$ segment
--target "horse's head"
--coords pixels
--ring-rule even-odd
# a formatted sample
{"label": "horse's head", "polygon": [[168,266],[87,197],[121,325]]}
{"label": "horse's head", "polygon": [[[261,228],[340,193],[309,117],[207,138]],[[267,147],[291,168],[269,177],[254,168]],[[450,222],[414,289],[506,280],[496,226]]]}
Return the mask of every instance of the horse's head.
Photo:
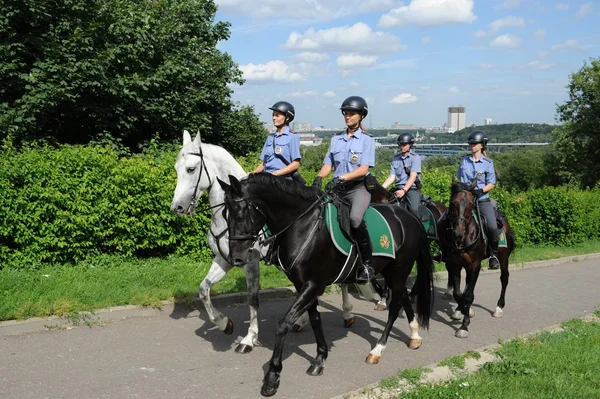
{"label": "horse's head", "polygon": [[473,215],[473,210],[476,204],[476,198],[473,192],[474,188],[475,190],[476,180],[470,185],[459,182],[453,182],[451,190],[451,195],[448,213],[448,224],[453,233],[453,238],[454,244],[459,248],[468,230],[468,224],[471,220]]}
{"label": "horse's head", "polygon": [[198,133],[193,141],[188,131],[185,130],[183,136],[183,146],[179,153],[175,164],[175,168],[177,175],[177,182],[171,206],[171,210],[175,212],[178,216],[185,214],[190,215],[194,213],[196,203],[206,189],[211,187],[213,181],[207,169],[202,148],[200,134]]}
{"label": "horse's head", "polygon": [[252,202],[243,186],[248,183],[246,179],[243,184],[235,176],[229,175],[230,185],[217,178],[218,182],[225,193],[225,208],[228,215],[227,219],[229,238],[229,256],[235,266],[247,263],[250,259],[252,250],[266,221],[266,215]]}

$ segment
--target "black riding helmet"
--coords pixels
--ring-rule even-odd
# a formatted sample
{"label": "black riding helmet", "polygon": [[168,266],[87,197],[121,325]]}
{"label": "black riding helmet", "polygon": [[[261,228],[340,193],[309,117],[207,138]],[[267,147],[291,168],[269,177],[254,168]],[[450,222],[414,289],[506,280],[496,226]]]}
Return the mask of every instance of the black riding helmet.
{"label": "black riding helmet", "polygon": [[468,137],[468,142],[469,144],[480,143],[484,146],[486,146],[488,139],[484,131],[478,130],[476,130],[471,133]]}
{"label": "black riding helmet", "polygon": [[352,110],[357,111],[362,114],[362,120],[367,116],[368,112],[368,106],[366,102],[362,97],[356,96],[351,96],[346,98],[342,104],[340,108],[342,115],[345,110]]}
{"label": "black riding helmet", "polygon": [[398,145],[411,144],[411,145],[414,144],[415,140],[414,136],[410,133],[401,133],[397,138],[397,143]]}
{"label": "black riding helmet", "polygon": [[295,115],[295,110],[293,106],[293,105],[288,102],[284,101],[277,101],[273,106],[269,108],[270,110],[277,111],[283,113],[286,117],[286,124],[289,124],[294,119]]}

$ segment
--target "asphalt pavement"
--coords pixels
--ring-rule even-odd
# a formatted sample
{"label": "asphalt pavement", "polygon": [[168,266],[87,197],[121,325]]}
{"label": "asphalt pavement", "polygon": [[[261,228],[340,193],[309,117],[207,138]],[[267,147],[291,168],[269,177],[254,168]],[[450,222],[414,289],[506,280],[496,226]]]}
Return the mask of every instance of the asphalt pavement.
{"label": "asphalt pavement", "polygon": [[[226,336],[209,322],[204,311],[177,306],[167,306],[160,312],[149,310],[150,316],[122,318],[127,314],[115,311],[111,322],[61,329],[23,332],[34,323],[0,323],[0,399],[50,398],[228,398],[258,398],[262,379],[273,348],[276,324],[291,304],[291,298],[262,299],[260,309],[259,337],[262,346],[245,355],[234,353],[236,342],[247,329],[248,310],[246,306],[235,304],[231,296],[215,303],[234,323],[234,335]],[[321,377],[310,377],[304,373],[317,350],[311,329],[288,334],[284,352],[284,366],[277,398],[330,398],[396,374],[399,369],[426,366],[456,355],[574,318],[587,315],[600,305],[600,255],[589,255],[568,260],[540,262],[512,268],[506,298],[504,317],[498,320],[492,317],[500,291],[499,272],[485,272],[480,275],[476,290],[469,339],[454,338],[454,333],[460,324],[449,319],[455,303],[441,299],[446,281],[436,281],[436,297],[430,330],[422,332],[423,346],[415,352],[407,348],[409,328],[403,313],[396,323],[379,365],[366,365],[364,360],[380,335],[388,312],[374,312],[374,303],[354,296],[353,301],[356,324],[348,330],[342,326],[341,295],[334,293],[323,296],[320,301],[324,330],[330,349],[324,373]]]}

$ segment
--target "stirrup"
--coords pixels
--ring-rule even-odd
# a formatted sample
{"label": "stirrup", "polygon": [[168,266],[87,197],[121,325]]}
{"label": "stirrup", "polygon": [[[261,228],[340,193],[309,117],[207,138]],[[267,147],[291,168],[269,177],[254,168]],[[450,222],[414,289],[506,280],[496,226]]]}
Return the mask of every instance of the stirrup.
{"label": "stirrup", "polygon": [[356,276],[357,282],[365,283],[369,283],[372,277],[373,279],[374,275],[374,271],[372,267],[363,265],[361,269],[360,268]]}
{"label": "stirrup", "polygon": [[491,255],[489,258],[488,263],[489,261],[488,268],[494,270],[495,270],[499,268],[500,267],[500,263],[498,259],[495,255]]}

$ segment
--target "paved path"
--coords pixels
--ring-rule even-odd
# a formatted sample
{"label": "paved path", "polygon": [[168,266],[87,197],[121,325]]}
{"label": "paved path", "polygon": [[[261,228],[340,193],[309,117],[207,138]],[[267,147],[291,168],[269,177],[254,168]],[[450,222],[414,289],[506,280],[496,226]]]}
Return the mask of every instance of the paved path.
{"label": "paved path", "polygon": [[[246,356],[233,353],[234,340],[246,327],[247,307],[232,305],[223,309],[232,319],[237,329],[232,336],[226,336],[207,322],[204,311],[177,309],[158,316],[132,318],[102,326],[77,327],[64,331],[45,331],[0,337],[0,398],[145,398],[225,398],[229,399],[258,397],[265,366],[271,355],[276,323],[290,304],[290,298],[262,301],[260,312],[260,338],[263,345]],[[435,310],[430,331],[422,333],[424,344],[417,352],[407,349],[409,328],[404,317],[397,321],[380,365],[367,366],[363,360],[380,335],[387,313],[373,311],[373,303],[358,299],[353,300],[357,323],[349,330],[341,326],[341,298],[338,294],[324,295],[321,304],[325,333],[331,349],[323,377],[309,377],[304,373],[316,351],[312,330],[290,334],[286,342],[283,375],[277,398],[329,398],[396,374],[399,369],[429,365],[454,355],[590,313],[600,304],[600,258],[511,271],[504,319],[491,318],[500,290],[499,273],[483,273],[478,280],[470,337],[465,340],[454,338],[457,325],[450,322],[450,302],[440,299],[445,280],[437,283]]]}

